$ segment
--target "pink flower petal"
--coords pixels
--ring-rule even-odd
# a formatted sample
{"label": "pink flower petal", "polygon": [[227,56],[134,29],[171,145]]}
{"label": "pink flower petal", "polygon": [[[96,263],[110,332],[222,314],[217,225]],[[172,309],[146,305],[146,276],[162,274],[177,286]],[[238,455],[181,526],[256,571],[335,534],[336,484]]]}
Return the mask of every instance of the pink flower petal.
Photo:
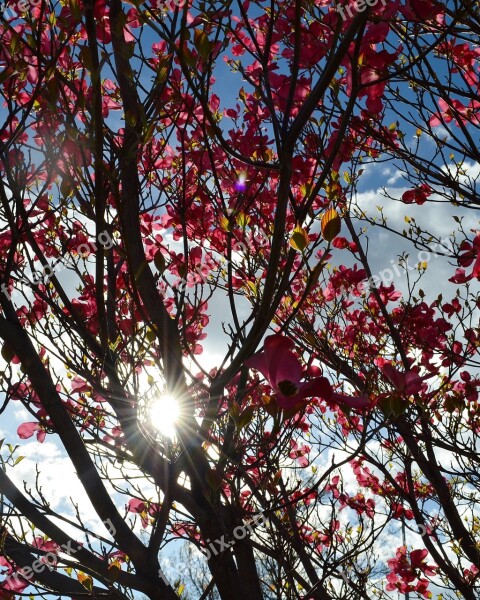
{"label": "pink flower petal", "polygon": [[387,363],[383,365],[381,369],[383,373],[390,381],[393,385],[398,391],[402,391],[405,387],[406,380],[405,378],[405,374],[400,372],[396,369],[392,365]]}
{"label": "pink flower petal", "polygon": [[128,505],[128,510],[129,512],[140,513],[145,511],[146,507],[145,503],[138,499],[134,498],[133,498],[129,500]]}
{"label": "pink flower petal", "polygon": [[315,397],[320,397],[324,399],[330,399],[333,393],[332,388],[328,380],[324,377],[318,377],[307,382],[300,384],[300,392],[304,398]]}
{"label": "pink flower petal", "polygon": [[294,349],[294,344],[292,340],[280,334],[274,334],[265,338],[264,346],[265,350],[268,354],[272,354],[278,351],[282,351],[286,350],[290,351]]}
{"label": "pink flower petal", "polygon": [[266,338],[264,345],[267,365],[269,370],[269,374],[268,378],[273,387],[277,388],[278,384],[283,381],[288,381],[298,386],[302,375],[302,369],[300,361],[293,353],[291,349],[294,345],[292,340],[281,335],[273,335]]}
{"label": "pink flower petal", "polygon": [[256,369],[263,375],[265,379],[269,380],[269,371],[267,362],[265,352],[261,352],[256,354],[246,361],[245,360],[245,365],[250,368]]}
{"label": "pink flower petal", "polygon": [[269,380],[276,389],[281,382],[290,382],[298,388],[302,375],[302,367],[300,362],[296,356],[288,350],[282,354],[278,354],[278,355],[269,359]]}
{"label": "pink flower petal", "polygon": [[39,429],[39,422],[27,422],[22,424],[18,427],[17,432],[18,436],[22,439],[27,439],[33,436],[34,432]]}
{"label": "pink flower petal", "polygon": [[414,550],[410,552],[410,559],[413,567],[420,567],[423,561],[427,556],[428,554],[428,550],[424,549],[417,549],[419,550]]}
{"label": "pink flower petal", "polygon": [[406,393],[411,394],[417,393],[421,391],[423,378],[422,378],[415,372],[410,371],[406,373],[405,380],[406,380],[405,391]]}
{"label": "pink flower petal", "polygon": [[289,397],[282,394],[278,393],[276,397],[277,404],[281,408],[289,410],[300,404],[305,399],[302,395],[298,393],[294,396]]}
{"label": "pink flower petal", "polygon": [[71,384],[71,391],[74,392],[86,392],[90,390],[90,388],[85,380],[84,380],[78,376],[76,376],[72,379]]}
{"label": "pink flower petal", "polygon": [[293,383],[297,388],[302,375],[302,370],[301,363],[291,350],[293,343],[290,339],[278,334],[266,337],[263,352],[258,353],[245,362],[247,366],[260,371],[277,393],[279,391],[277,384],[284,381]]}
{"label": "pink flower petal", "polygon": [[28,587],[29,583],[25,578],[20,570],[20,576],[16,574],[7,578],[3,584],[3,588],[10,591],[17,593],[21,593],[24,589]]}
{"label": "pink flower petal", "polygon": [[472,275],[466,275],[465,270],[466,269],[458,268],[455,272],[454,276],[448,279],[450,282],[458,284],[466,283],[472,279]]}
{"label": "pink flower petal", "polygon": [[473,277],[480,280],[480,252],[479,252],[476,259],[473,269],[472,273],[472,277]]}
{"label": "pink flower petal", "polygon": [[349,396],[345,394],[341,393],[334,392],[332,396],[333,401],[339,404],[343,404],[348,406],[351,408],[362,410],[366,408],[371,404],[369,399],[365,396]]}

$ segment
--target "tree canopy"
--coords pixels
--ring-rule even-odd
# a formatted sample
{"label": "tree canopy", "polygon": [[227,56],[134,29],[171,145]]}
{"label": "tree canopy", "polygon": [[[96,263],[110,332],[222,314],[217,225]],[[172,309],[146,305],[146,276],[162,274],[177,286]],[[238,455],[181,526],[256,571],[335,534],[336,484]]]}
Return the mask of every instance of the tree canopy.
{"label": "tree canopy", "polygon": [[480,586],[479,429],[478,387],[480,231],[478,216],[480,11],[473,0],[291,0],[145,0],[20,0],[0,8],[0,230],[1,446],[0,599],[28,596],[85,598],[346,600],[409,597],[476,600]]}

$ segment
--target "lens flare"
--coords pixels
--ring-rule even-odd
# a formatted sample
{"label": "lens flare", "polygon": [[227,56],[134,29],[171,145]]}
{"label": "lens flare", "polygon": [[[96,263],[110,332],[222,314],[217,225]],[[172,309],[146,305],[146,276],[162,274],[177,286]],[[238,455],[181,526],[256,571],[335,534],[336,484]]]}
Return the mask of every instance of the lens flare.
{"label": "lens flare", "polygon": [[151,399],[151,403],[148,409],[148,417],[150,420],[150,425],[162,435],[169,438],[174,438],[175,434],[175,427],[179,417],[180,409],[178,401],[171,394],[162,394]]}
{"label": "lens flare", "polygon": [[247,188],[247,183],[246,185],[247,177],[247,173],[245,172],[240,173],[240,174],[238,179],[234,186],[236,190],[240,192],[244,192]]}

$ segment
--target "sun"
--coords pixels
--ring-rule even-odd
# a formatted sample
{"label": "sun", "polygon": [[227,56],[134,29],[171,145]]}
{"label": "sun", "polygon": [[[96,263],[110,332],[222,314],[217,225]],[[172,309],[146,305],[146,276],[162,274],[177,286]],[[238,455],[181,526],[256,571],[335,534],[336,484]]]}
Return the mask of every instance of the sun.
{"label": "sun", "polygon": [[163,393],[151,399],[152,400],[148,408],[148,418],[150,421],[149,425],[159,432],[162,435],[171,439],[175,437],[176,427],[180,412],[178,400],[173,396],[167,393]]}

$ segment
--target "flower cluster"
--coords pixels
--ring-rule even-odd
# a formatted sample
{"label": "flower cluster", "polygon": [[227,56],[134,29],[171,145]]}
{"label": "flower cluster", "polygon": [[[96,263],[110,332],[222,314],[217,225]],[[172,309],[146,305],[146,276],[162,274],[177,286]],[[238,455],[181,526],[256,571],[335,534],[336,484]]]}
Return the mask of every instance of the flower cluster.
{"label": "flower cluster", "polygon": [[302,381],[303,373],[301,362],[292,350],[294,346],[293,341],[280,334],[276,334],[265,338],[264,350],[250,358],[245,364],[261,372],[276,394],[277,403],[281,408],[290,409],[299,405],[308,398],[316,397],[352,408],[361,410],[366,408],[371,404],[366,396],[350,396],[333,391],[332,387],[327,378],[320,376],[308,381]]}
{"label": "flower cluster", "polygon": [[[388,561],[388,566],[392,570],[387,576],[388,583],[386,587],[387,592],[397,590],[403,593],[414,591],[421,595],[424,598],[430,599],[433,595],[428,590],[429,581],[421,577],[421,574],[428,576],[432,576],[436,574],[436,566],[426,564],[425,559],[429,552],[425,549],[420,549],[411,551],[408,559],[405,545],[396,550],[396,557]],[[412,584],[416,579],[418,579],[417,584]]]}

